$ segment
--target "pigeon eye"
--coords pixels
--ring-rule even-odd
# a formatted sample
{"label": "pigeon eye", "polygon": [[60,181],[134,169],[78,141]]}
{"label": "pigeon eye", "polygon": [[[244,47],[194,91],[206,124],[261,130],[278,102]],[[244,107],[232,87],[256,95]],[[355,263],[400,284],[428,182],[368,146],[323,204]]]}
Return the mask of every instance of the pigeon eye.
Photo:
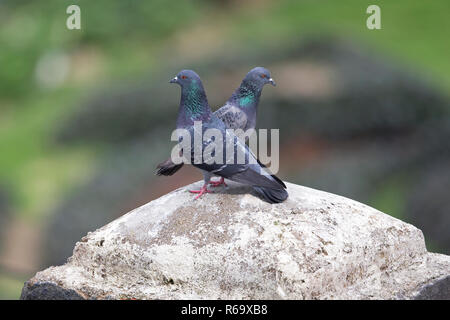
{"label": "pigeon eye", "polygon": [[181,79],[186,79],[187,78],[184,74],[183,76],[182,74]]}
{"label": "pigeon eye", "polygon": [[264,74],[261,75],[262,78],[266,78],[266,75]]}

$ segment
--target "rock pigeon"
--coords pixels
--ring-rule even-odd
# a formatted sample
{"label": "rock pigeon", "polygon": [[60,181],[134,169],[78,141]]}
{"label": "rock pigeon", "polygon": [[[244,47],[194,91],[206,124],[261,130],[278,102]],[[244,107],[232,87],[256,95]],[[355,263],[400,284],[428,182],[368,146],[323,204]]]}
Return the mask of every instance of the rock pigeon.
{"label": "rock pigeon", "polygon": [[[257,109],[262,90],[265,84],[271,84],[276,87],[275,81],[271,77],[270,71],[262,67],[256,67],[249,71],[242,81],[241,84],[221,108],[214,112],[225,124],[226,128],[247,130],[255,128],[256,124]],[[174,164],[170,158],[158,165],[156,174],[168,176],[172,175],[182,167],[184,163]],[[219,182],[211,181],[210,184],[215,187],[222,185],[226,185],[222,177]]]}
{"label": "rock pigeon", "polygon": [[[278,178],[270,173],[256,158],[247,145],[237,138],[233,133],[226,131],[226,125],[211,111],[207,99],[200,77],[193,70],[183,70],[169,82],[181,85],[181,97],[177,121],[177,129],[187,129],[191,137],[200,132],[196,132],[195,122],[201,121],[201,129],[202,138],[207,129],[216,129],[222,135],[223,145],[216,144],[215,140],[210,139],[206,141],[202,140],[200,161],[195,156],[195,152],[194,139],[191,138],[191,153],[183,156],[189,158],[192,165],[198,168],[202,171],[204,178],[204,186],[199,190],[189,190],[194,193],[198,193],[196,199],[206,193],[210,192],[207,188],[212,176],[217,176],[248,185],[252,186],[257,193],[269,203],[278,203],[287,199],[288,195],[285,184]],[[235,151],[231,159],[227,158],[227,143],[231,143]],[[217,150],[213,147],[213,151],[210,156],[205,156],[205,149],[210,147],[210,144],[222,149]],[[242,164],[238,163],[238,151],[244,152],[246,161]],[[215,161],[210,161],[217,151],[221,151],[222,157],[219,162]]]}

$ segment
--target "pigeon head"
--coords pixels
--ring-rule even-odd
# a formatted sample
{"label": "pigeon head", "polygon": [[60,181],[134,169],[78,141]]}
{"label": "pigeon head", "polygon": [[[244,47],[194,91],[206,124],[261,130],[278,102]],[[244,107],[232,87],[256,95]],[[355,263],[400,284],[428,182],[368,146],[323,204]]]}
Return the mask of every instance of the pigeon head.
{"label": "pigeon head", "polygon": [[170,83],[176,83],[180,85],[182,87],[186,87],[192,85],[192,83],[197,83],[201,84],[201,80],[197,73],[191,70],[181,70],[172,80],[171,78]]}
{"label": "pigeon head", "polygon": [[263,67],[256,67],[249,71],[243,81],[246,83],[250,83],[260,89],[266,84],[270,84],[274,86],[276,86],[275,82],[272,78],[269,70]]}
{"label": "pigeon head", "polygon": [[189,125],[193,122],[192,121],[205,119],[208,118],[211,112],[203,86],[201,79],[193,70],[181,70],[169,83],[178,83],[181,87],[181,97],[179,115],[177,122],[177,127]]}
{"label": "pigeon head", "polygon": [[236,90],[227,102],[229,104],[234,105],[245,110],[247,116],[253,119],[252,121],[255,122],[256,112],[262,90],[265,84],[271,84],[274,86],[276,85],[274,81],[271,77],[270,71],[265,68],[261,67],[256,67],[249,71],[242,81],[240,87],[236,89]]}

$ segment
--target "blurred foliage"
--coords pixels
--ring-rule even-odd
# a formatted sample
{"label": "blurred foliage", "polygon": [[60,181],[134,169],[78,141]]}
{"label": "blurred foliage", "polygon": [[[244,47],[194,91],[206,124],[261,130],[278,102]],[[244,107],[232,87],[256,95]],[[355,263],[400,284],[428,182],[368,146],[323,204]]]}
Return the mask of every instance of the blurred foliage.
{"label": "blurred foliage", "polygon": [[20,290],[24,283],[27,279],[25,277],[21,279],[17,279],[9,276],[5,276],[1,274],[0,275],[0,300],[7,299],[17,299],[20,295]]}
{"label": "blurred foliage", "polygon": [[[340,35],[356,38],[362,42],[371,45],[377,52],[384,53],[397,58],[404,63],[433,77],[438,85],[445,89],[450,89],[450,61],[448,57],[450,50],[450,42],[447,35],[450,30],[450,21],[447,16],[450,9],[450,2],[445,0],[436,0],[428,5],[421,1],[400,0],[396,1],[383,0],[371,1],[349,0],[340,1],[324,0],[319,3],[314,0],[284,0],[278,5],[270,7],[265,14],[261,15],[257,12],[248,12],[234,16],[236,20],[233,24],[235,35],[253,45],[262,45],[267,43],[267,39],[276,39],[288,42],[294,37],[307,33]],[[373,32],[366,30],[366,19],[368,15],[364,12],[370,4],[377,4],[381,9],[382,29]]]}
{"label": "blurred foliage", "polygon": [[[0,75],[0,96],[14,98],[35,93],[34,72],[36,64],[40,56],[53,49],[68,51],[84,46],[92,45],[101,51],[111,72],[120,71],[131,66],[134,71],[138,70],[142,67],[141,62],[148,66],[148,59],[153,57],[150,51],[158,46],[159,42],[176,30],[200,15],[208,3],[204,1],[192,1],[184,0],[169,2],[162,0],[143,1],[125,0],[118,1],[104,0],[93,1],[81,0],[76,3],[82,10],[82,31],[70,31],[65,26],[67,16],[66,9],[73,1],[48,0],[39,2],[35,1],[24,1],[8,0],[0,3],[0,42],[2,50],[0,52],[0,64],[2,68]],[[141,59],[135,60],[138,55],[143,53]],[[135,53],[130,55],[131,50]]]}

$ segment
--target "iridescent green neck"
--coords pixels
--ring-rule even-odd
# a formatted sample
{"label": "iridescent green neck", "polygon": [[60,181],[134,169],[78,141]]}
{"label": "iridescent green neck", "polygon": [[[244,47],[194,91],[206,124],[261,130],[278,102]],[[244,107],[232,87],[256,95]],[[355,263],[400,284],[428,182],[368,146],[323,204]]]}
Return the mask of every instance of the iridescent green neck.
{"label": "iridescent green neck", "polygon": [[256,87],[249,84],[245,84],[243,83],[236,91],[233,98],[238,103],[240,107],[245,108],[256,106],[258,103],[261,92],[261,90]]}
{"label": "iridescent green neck", "polygon": [[203,114],[207,109],[208,104],[207,102],[206,95],[202,86],[198,81],[192,80],[189,86],[187,86],[183,89],[181,105],[184,106],[187,117],[193,119],[197,118]]}

